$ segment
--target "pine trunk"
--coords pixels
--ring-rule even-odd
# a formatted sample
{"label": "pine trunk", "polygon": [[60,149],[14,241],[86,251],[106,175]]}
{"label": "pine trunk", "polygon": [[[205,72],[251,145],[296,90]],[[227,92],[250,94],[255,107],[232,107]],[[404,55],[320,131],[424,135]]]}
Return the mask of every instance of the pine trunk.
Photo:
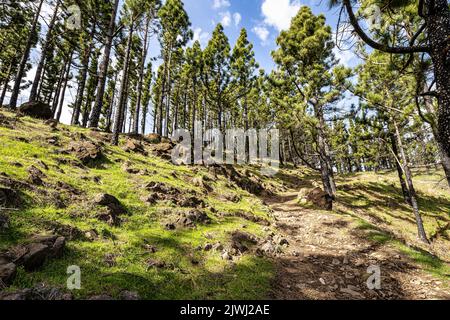
{"label": "pine trunk", "polygon": [[109,66],[110,58],[116,23],[115,24],[119,4],[120,0],[115,0],[114,4],[113,9],[109,23],[108,30],[105,41],[105,49],[103,55],[103,60],[100,67],[100,71],[98,77],[97,93],[95,102],[90,116],[90,120],[89,127],[93,128],[97,128],[100,118],[101,113],[103,106],[103,100],[107,78],[107,74]]}
{"label": "pine trunk", "polygon": [[124,111],[126,96],[127,83],[128,79],[127,75],[129,67],[132,44],[132,41],[134,29],[134,21],[131,21],[130,31],[128,37],[126,52],[124,63],[122,79],[119,97],[119,102],[115,117],[115,120],[113,132],[112,139],[111,143],[114,145],[118,145],[120,131],[121,133],[123,119],[125,118]]}
{"label": "pine trunk", "polygon": [[10,109],[15,109],[17,106],[17,102],[20,91],[21,84],[25,71],[26,66],[28,61],[33,41],[33,36],[36,31],[41,11],[44,1],[45,0],[41,0],[40,2],[31,27],[25,47],[25,49],[22,55],[21,60],[19,64],[12,92],[9,104]]}
{"label": "pine trunk", "polygon": [[29,100],[34,102],[38,97],[37,92],[38,94],[38,89],[41,79],[43,72],[44,66],[50,45],[54,27],[58,16],[58,12],[61,0],[57,0],[56,4],[52,18],[50,23],[48,29],[45,41],[42,47],[42,51],[39,63],[38,63],[34,80],[31,89]]}

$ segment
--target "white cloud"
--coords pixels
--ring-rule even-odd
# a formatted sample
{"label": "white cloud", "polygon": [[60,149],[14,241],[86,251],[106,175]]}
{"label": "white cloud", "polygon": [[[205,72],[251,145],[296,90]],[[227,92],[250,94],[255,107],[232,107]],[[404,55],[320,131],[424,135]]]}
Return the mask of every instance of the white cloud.
{"label": "white cloud", "polygon": [[264,0],[261,8],[264,16],[264,22],[268,25],[272,26],[279,30],[279,31],[289,29],[290,25],[292,19],[297,13],[301,6],[300,2],[297,0]]}
{"label": "white cloud", "polygon": [[203,46],[208,42],[210,35],[209,33],[204,31],[200,28],[196,28],[192,31],[194,31],[193,42],[198,41],[199,41],[203,48]]}
{"label": "white cloud", "polygon": [[237,27],[240,23],[242,19],[242,17],[240,13],[238,12],[237,12],[233,14],[233,18],[235,26]]}
{"label": "white cloud", "polygon": [[222,16],[221,23],[224,27],[226,27],[230,26],[232,19],[231,13],[228,11],[226,12],[220,13],[221,18]]}
{"label": "white cloud", "polygon": [[259,38],[261,41],[266,42],[270,34],[269,30],[266,27],[262,26],[255,26],[252,30]]}
{"label": "white cloud", "polygon": [[354,67],[358,62],[358,56],[354,54],[351,50],[345,50],[343,51],[338,48],[334,48],[332,52],[336,55],[334,56],[339,60],[340,64],[344,65],[346,67]]}
{"label": "white cloud", "polygon": [[229,0],[214,0],[213,3],[213,8],[215,9],[219,9],[223,8],[230,7],[230,3]]}

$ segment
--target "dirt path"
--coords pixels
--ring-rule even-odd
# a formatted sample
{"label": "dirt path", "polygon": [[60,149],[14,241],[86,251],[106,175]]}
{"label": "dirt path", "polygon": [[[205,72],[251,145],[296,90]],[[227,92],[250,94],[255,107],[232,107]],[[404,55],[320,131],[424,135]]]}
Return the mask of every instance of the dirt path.
{"label": "dirt path", "polygon": [[[290,192],[282,195],[269,198],[265,200],[273,210],[276,218],[279,231],[286,237],[290,244],[289,248],[277,260],[277,277],[274,282],[273,299],[450,299],[450,293],[447,289],[443,289],[445,280],[437,279],[421,270],[415,263],[395,249],[388,246],[375,244],[363,238],[356,228],[351,217],[346,217],[327,212],[305,209],[299,206],[296,201],[297,193]],[[381,290],[368,290],[367,279],[372,275],[366,272],[370,266],[378,266],[381,273]]]}

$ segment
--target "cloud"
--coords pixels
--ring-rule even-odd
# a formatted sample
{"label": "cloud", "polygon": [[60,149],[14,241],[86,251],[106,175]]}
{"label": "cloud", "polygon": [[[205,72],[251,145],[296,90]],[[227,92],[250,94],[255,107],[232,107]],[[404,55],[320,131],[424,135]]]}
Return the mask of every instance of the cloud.
{"label": "cloud", "polygon": [[292,18],[296,15],[301,6],[300,2],[297,0],[264,0],[261,8],[264,18],[264,22],[268,25],[275,27],[279,31],[288,29],[290,26]]}
{"label": "cloud", "polygon": [[230,7],[230,3],[229,0],[214,0],[213,3],[213,7],[214,9],[218,9]]}
{"label": "cloud", "polygon": [[266,42],[270,34],[269,30],[266,27],[262,26],[255,26],[252,30],[258,37],[261,41]]}
{"label": "cloud", "polygon": [[237,12],[233,14],[233,18],[235,26],[237,27],[240,23],[242,19],[242,17],[240,13],[238,12]]}
{"label": "cloud", "polygon": [[357,64],[359,59],[357,55],[352,52],[351,50],[347,50],[343,51],[338,48],[333,48],[333,54],[334,52],[336,58],[339,60],[340,64],[344,65],[346,67],[353,67]]}
{"label": "cloud", "polygon": [[194,31],[194,34],[192,42],[199,41],[202,46],[206,45],[206,44],[209,39],[210,35],[209,33],[202,30],[202,28],[196,28],[192,31]]}
{"label": "cloud", "polygon": [[225,27],[226,27],[230,26],[232,19],[231,13],[228,11],[226,12],[220,13],[221,18],[221,24]]}

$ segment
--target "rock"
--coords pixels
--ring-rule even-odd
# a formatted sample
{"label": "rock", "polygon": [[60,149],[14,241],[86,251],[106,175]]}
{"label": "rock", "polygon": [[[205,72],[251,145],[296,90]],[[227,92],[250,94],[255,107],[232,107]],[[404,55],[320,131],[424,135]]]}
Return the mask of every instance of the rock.
{"label": "rock", "polygon": [[333,199],[325,192],[320,188],[316,188],[309,192],[306,199],[313,204],[319,208],[323,210],[326,210],[331,211],[333,207]]}
{"label": "rock", "polygon": [[44,263],[49,254],[50,251],[48,246],[44,244],[40,243],[32,243],[27,246],[27,253],[22,258],[21,264],[23,265],[26,271],[33,271],[41,267]]}
{"label": "rock", "polygon": [[319,278],[319,282],[323,285],[326,285],[326,283],[324,279],[323,278]]}
{"label": "rock", "polygon": [[[17,267],[13,262],[5,264],[0,264],[0,284],[10,285],[14,279],[16,275]],[[0,288],[1,290],[1,285]]]}
{"label": "rock", "polygon": [[151,268],[156,268],[161,269],[166,267],[166,263],[158,260],[150,259],[146,261],[147,266],[147,270]]}
{"label": "rock", "polygon": [[130,153],[138,153],[144,155],[148,155],[142,143],[136,140],[131,139],[127,139],[127,140],[124,147],[123,148],[124,151]]}
{"label": "rock", "polygon": [[63,254],[66,242],[65,237],[58,237],[55,241],[53,245],[50,249],[50,253],[49,257],[54,258],[60,258]]}
{"label": "rock", "polygon": [[93,200],[94,204],[108,208],[110,214],[118,216],[119,215],[125,214],[128,212],[127,211],[117,198],[109,194],[101,193],[102,194],[97,194]]}
{"label": "rock", "polygon": [[213,245],[211,244],[206,244],[203,249],[205,250],[203,251],[211,251],[213,249]]}
{"label": "rock", "polygon": [[204,208],[206,207],[205,202],[201,199],[195,196],[189,196],[175,201],[178,206],[185,208]]}
{"label": "rock", "polygon": [[275,235],[273,238],[274,243],[280,246],[288,246],[289,244],[288,240],[287,240],[279,235]]}
{"label": "rock", "polygon": [[49,126],[50,128],[55,129],[56,129],[58,125],[58,121],[54,119],[50,119],[46,121],[45,120],[44,124]]}
{"label": "rock", "polygon": [[136,301],[140,300],[140,297],[138,293],[133,291],[122,291],[119,296],[120,301],[121,300],[130,301]]}
{"label": "rock", "polygon": [[111,268],[112,266],[113,268],[116,264],[116,260],[117,256],[115,254],[109,253],[105,255],[103,260],[106,265]]}
{"label": "rock", "polygon": [[192,183],[193,185],[202,189],[206,192],[210,192],[214,190],[213,189],[210,184],[207,183],[205,178],[206,176],[202,177],[195,177],[192,181]]}
{"label": "rock", "polygon": [[28,168],[29,178],[30,183],[34,184],[32,185],[40,186],[44,184],[42,179],[46,177],[46,175],[39,169],[32,165]]}
{"label": "rock", "polygon": [[86,232],[85,232],[84,236],[85,236],[87,240],[92,241],[97,240],[99,236],[97,231],[93,229],[91,230],[90,230]]}
{"label": "rock", "polygon": [[252,245],[256,245],[259,241],[252,235],[251,234],[239,231],[236,231],[232,233],[231,240],[231,245],[233,249],[237,250],[237,252],[242,253],[243,253],[249,250],[248,246]]}
{"label": "rock", "polygon": [[161,143],[161,136],[157,134],[150,134],[145,137],[145,141],[151,144],[157,144]]}
{"label": "rock", "polygon": [[[2,232],[8,229],[10,225],[9,218],[7,215],[0,213],[0,232]],[[1,208],[1,204],[0,206]]]}
{"label": "rock", "polygon": [[222,254],[222,256],[221,256],[223,260],[232,260],[232,256],[226,251],[225,250]]}
{"label": "rock", "polygon": [[51,106],[42,102],[36,101],[31,101],[21,105],[18,109],[18,113],[24,115],[39,119],[45,120],[49,120],[53,118],[53,114]]}
{"label": "rock", "polygon": [[39,284],[34,287],[21,290],[14,292],[6,292],[0,295],[0,300],[31,300],[50,301],[54,301],[73,300],[73,295],[70,293],[66,293],[60,289],[54,287],[50,287],[45,284]]}
{"label": "rock", "polygon": [[91,296],[91,297],[87,299],[89,300],[96,301],[110,301],[114,300],[111,296],[104,294],[99,295]]}
{"label": "rock", "polygon": [[9,207],[16,208],[20,206],[22,202],[21,198],[18,192],[12,189],[8,188],[0,188],[0,208],[5,208]]}
{"label": "rock", "polygon": [[214,249],[212,250],[218,251],[222,251],[224,249],[223,245],[219,242],[215,244],[214,244],[212,248]]}
{"label": "rock", "polygon": [[74,153],[75,157],[81,161],[82,163],[86,165],[94,161],[101,159],[103,155],[102,150],[100,146],[89,141],[75,141],[70,143],[68,151]]}
{"label": "rock", "polygon": [[160,198],[157,193],[153,193],[147,196],[141,197],[141,201],[149,204],[152,205],[156,204],[157,202]]}
{"label": "rock", "polygon": [[350,286],[346,288],[341,288],[340,290],[341,292],[349,295],[356,299],[364,299],[365,297],[360,293],[353,289],[356,287]]}
{"label": "rock", "polygon": [[136,174],[140,173],[140,169],[134,168],[131,167],[131,163],[127,161],[122,166],[122,170],[127,173],[132,174]]}
{"label": "rock", "polygon": [[218,197],[219,200],[227,201],[235,203],[239,203],[242,199],[239,195],[231,193],[220,193]]}
{"label": "rock", "polygon": [[41,160],[39,160],[37,161],[37,165],[38,165],[45,170],[48,170],[49,169],[47,164]]}

